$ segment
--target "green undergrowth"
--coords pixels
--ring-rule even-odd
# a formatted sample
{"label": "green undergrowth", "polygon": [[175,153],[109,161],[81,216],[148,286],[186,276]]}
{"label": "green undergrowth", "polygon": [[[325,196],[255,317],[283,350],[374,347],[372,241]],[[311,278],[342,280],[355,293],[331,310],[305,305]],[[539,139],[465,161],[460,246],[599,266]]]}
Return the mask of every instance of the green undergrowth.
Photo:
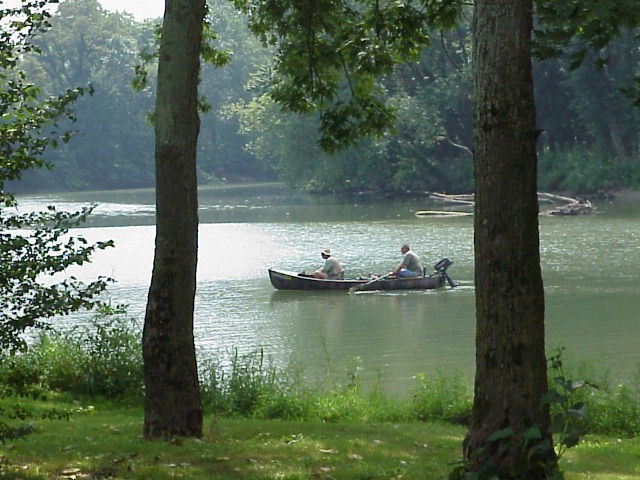
{"label": "green undergrowth", "polygon": [[[241,354],[236,349],[223,358],[211,355],[201,355],[198,362],[204,411],[217,416],[331,422],[442,422],[466,426],[470,417],[472,401],[471,380],[460,373],[440,371],[416,374],[414,386],[400,398],[392,398],[378,385],[365,387],[361,385],[359,360],[348,362],[341,372],[327,372],[326,378],[339,379],[312,384],[304,380],[303,372],[277,366],[263,350]],[[36,337],[27,351],[14,354],[0,354],[0,394],[37,398],[43,392],[63,392],[78,398],[102,398],[127,404],[141,405],[143,384],[139,325],[124,314],[107,311],[100,312],[90,323],[63,332],[45,331]],[[584,383],[589,388],[571,389],[573,402],[583,404],[587,417],[586,433],[632,438],[640,435],[640,366],[637,375],[626,383],[612,385],[605,373],[598,373],[597,365],[568,368],[565,364],[566,375],[571,385]],[[552,378],[549,383],[553,385],[557,382]],[[0,411],[0,424],[4,415]]]}
{"label": "green undergrowth", "polygon": [[[472,405],[471,381],[460,373],[439,371],[415,375],[414,387],[401,398],[392,398],[378,385],[363,387],[360,377],[361,367],[358,358],[346,363],[341,372],[327,372],[326,380],[313,384],[304,381],[303,372],[277,366],[263,350],[241,354],[235,349],[222,358],[200,355],[199,368],[203,405],[206,416],[203,439],[176,439],[171,442],[150,442],[142,440],[142,364],[139,326],[125,315],[106,311],[87,324],[64,332],[43,331],[24,352],[0,354],[0,479],[87,478],[135,478],[326,479],[443,479],[460,458],[461,446]],[[550,384],[559,390],[550,402],[554,418],[573,420],[571,424],[562,424],[566,445],[580,439],[579,445],[562,453],[562,469],[567,479],[640,479],[640,375],[626,383],[613,385],[597,366],[566,368],[560,354],[550,357],[562,369],[550,369]]]}
{"label": "green undergrowth", "polygon": [[[48,400],[6,398],[0,401],[2,407],[19,401],[26,409],[70,411],[69,417],[39,422],[31,435],[0,444],[0,479],[14,480],[75,479],[230,479],[294,480],[311,479],[371,480],[380,479],[444,479],[454,461],[459,460],[465,429],[461,426],[430,422],[340,423],[313,421],[268,420],[252,418],[231,418],[206,416],[203,439],[175,439],[171,442],[142,440],[142,412],[140,408],[107,402],[74,401],[70,396],[51,395]],[[566,479],[640,479],[640,440],[590,436],[562,458],[562,467]]]}
{"label": "green undergrowth", "polygon": [[468,379],[461,374],[446,374],[442,372],[436,372],[430,375],[418,374],[414,385],[408,398],[400,399],[390,397],[378,386],[369,389],[363,388],[360,382],[358,361],[339,377],[347,380],[311,386],[305,384],[298,374],[292,374],[289,370],[277,368],[261,351],[241,355],[233,351],[230,370],[219,369],[216,362],[203,362],[200,367],[202,392],[205,408],[212,412],[226,416],[246,416],[255,418],[297,420],[319,420],[327,422],[347,422],[438,421],[464,425],[469,420],[472,398]]}

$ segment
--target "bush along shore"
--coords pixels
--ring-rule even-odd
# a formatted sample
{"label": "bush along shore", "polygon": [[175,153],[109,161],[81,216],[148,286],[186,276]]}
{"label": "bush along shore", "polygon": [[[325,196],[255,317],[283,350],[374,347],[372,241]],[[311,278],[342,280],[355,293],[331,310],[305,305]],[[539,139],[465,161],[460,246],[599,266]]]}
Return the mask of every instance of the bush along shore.
{"label": "bush along shore", "polygon": [[[243,478],[445,478],[460,459],[462,442],[472,403],[470,380],[456,373],[419,374],[407,399],[390,398],[378,388],[362,389],[356,364],[343,377],[346,381],[318,387],[305,386],[300,373],[277,368],[262,351],[241,355],[235,350],[224,361],[210,356],[200,359],[201,389],[207,419],[204,438],[196,440],[174,439],[168,442],[145,442],[140,436],[142,421],[142,366],[139,325],[124,314],[104,310],[87,325],[62,332],[42,331],[25,352],[0,356],[0,436],[3,442],[0,466],[0,478]],[[640,372],[629,384],[610,386],[606,374],[596,374],[593,367],[566,368],[561,351],[550,354],[550,403],[556,428],[556,446],[566,478],[640,478]]]}

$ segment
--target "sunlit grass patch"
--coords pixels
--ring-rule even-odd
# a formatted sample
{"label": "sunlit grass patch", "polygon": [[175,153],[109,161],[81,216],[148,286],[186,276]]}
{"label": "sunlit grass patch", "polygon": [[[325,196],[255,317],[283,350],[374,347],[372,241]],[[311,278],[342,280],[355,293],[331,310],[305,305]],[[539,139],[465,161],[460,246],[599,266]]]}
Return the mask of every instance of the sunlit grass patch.
{"label": "sunlit grass patch", "polygon": [[[270,478],[302,478],[332,476],[336,478],[391,478],[401,475],[405,478],[434,478],[445,473],[461,442],[463,432],[459,430],[459,436],[451,436],[451,428],[434,425],[402,424],[367,425],[363,424],[329,424],[318,422],[253,421],[248,427],[243,419],[220,422],[223,427],[221,443],[227,444],[227,462],[235,468],[246,470],[243,464],[248,461],[255,472]],[[251,458],[236,457],[233,446],[250,445]],[[242,432],[238,432],[236,426],[246,425]],[[419,477],[430,471],[433,476]],[[233,432],[241,436],[228,437]]]}
{"label": "sunlit grass patch", "polygon": [[90,413],[73,415],[69,421],[59,420],[40,423],[36,431],[30,436],[5,445],[3,453],[2,478],[54,478],[58,477],[131,479],[200,478],[266,479],[351,478],[439,478],[446,473],[449,462],[458,455],[463,433],[461,428],[441,425],[419,424],[337,424],[320,422],[295,422],[280,420],[206,419],[205,435],[202,440],[178,439],[171,442],[145,441],[141,438],[142,414],[141,410],[97,405]]}
{"label": "sunlit grass patch", "polygon": [[576,479],[598,478],[600,480],[619,479],[640,479],[640,438],[625,439],[595,436],[588,436],[576,447],[567,451],[561,465],[567,479],[571,480]]}

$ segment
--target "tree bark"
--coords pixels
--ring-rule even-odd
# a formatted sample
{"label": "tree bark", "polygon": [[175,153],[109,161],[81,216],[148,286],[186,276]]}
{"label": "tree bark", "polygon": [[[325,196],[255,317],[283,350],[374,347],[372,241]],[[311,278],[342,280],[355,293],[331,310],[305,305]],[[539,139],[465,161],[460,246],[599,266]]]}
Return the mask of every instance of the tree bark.
{"label": "tree bark", "polygon": [[202,436],[202,414],[193,331],[193,319],[196,283],[198,221],[197,209],[196,152],[199,123],[197,108],[197,89],[199,73],[199,57],[205,6],[205,0],[166,0],[159,55],[156,103],[155,131],[156,139],[156,241],[152,278],[148,296],[143,335],[144,378],[145,386],[144,417],[144,437],[148,439],[178,436]]}
{"label": "tree bark", "polygon": [[[536,128],[530,53],[532,18],[532,0],[476,0],[473,24],[474,37],[473,56],[473,114],[475,177],[475,276],[477,325],[475,393],[471,424],[465,443],[465,456],[476,469],[489,466],[503,479],[513,478],[542,479],[558,466],[553,448],[528,458],[531,447],[546,442],[551,446],[548,409],[539,403],[547,390],[544,326],[544,295],[539,252],[536,140],[538,135]],[[539,427],[543,437],[522,447],[523,435],[532,427]],[[513,435],[498,441],[488,441],[491,435],[503,429],[512,429]]]}

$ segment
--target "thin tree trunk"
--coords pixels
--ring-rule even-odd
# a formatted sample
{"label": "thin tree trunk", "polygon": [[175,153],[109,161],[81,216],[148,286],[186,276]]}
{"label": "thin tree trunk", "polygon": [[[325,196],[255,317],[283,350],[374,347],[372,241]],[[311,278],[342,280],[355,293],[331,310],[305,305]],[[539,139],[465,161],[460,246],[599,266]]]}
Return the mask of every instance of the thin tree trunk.
{"label": "thin tree trunk", "polygon": [[197,212],[196,149],[199,126],[197,107],[197,93],[200,47],[205,6],[204,0],[166,0],[159,59],[156,106],[156,212],[157,220],[154,265],[146,312],[143,339],[145,395],[144,410],[144,438],[183,436],[200,436],[202,432],[202,410],[198,379],[193,332],[193,318],[196,281],[198,219]]}
{"label": "thin tree trunk", "polygon": [[[540,405],[541,398],[547,391],[544,327],[544,294],[540,267],[536,170],[536,129],[530,55],[532,0],[475,0],[474,31],[473,121],[476,195],[475,202],[475,276],[477,324],[475,393],[471,425],[465,443],[465,456],[476,468],[492,465],[501,479],[514,478],[543,479],[556,467],[555,454],[551,448],[528,459],[530,448],[545,441],[551,446],[548,409]],[[532,427],[540,428],[543,437],[522,449],[523,435]],[[488,442],[490,435],[511,428],[513,435],[500,441]]]}

